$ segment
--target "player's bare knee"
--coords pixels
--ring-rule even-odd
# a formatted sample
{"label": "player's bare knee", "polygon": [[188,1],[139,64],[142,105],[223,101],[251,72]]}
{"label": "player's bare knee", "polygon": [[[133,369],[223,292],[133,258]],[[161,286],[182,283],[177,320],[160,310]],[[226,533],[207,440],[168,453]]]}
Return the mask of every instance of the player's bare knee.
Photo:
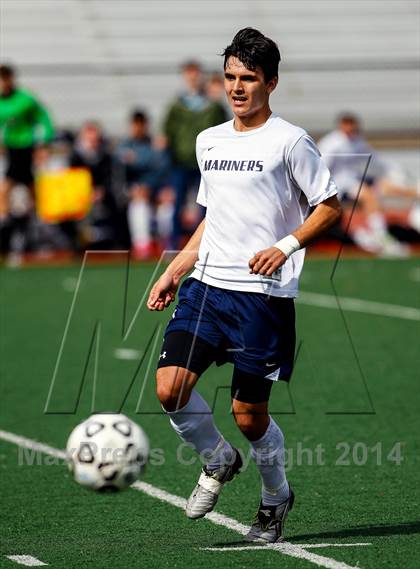
{"label": "player's bare knee", "polygon": [[157,369],[156,382],[156,388],[157,396],[164,409],[168,411],[174,411],[187,403],[194,383],[192,375],[187,369],[171,367]]}
{"label": "player's bare knee", "polygon": [[256,440],[264,435],[267,429],[269,421],[269,417],[265,403],[254,405],[233,400],[232,409],[236,424],[245,437],[250,440]]}
{"label": "player's bare knee", "polygon": [[248,411],[243,411],[241,412],[234,413],[235,420],[238,427],[244,436],[250,440],[258,438],[258,431],[259,433],[258,422],[256,416],[252,414]]}
{"label": "player's bare knee", "polygon": [[174,411],[179,406],[178,402],[180,393],[179,388],[170,381],[158,381],[156,386],[157,396],[164,409],[168,411]]}
{"label": "player's bare knee", "polygon": [[255,428],[255,416],[254,416],[248,412],[241,412],[243,413],[238,413],[234,414],[236,423],[238,427],[241,431],[247,438],[251,438],[254,434]]}

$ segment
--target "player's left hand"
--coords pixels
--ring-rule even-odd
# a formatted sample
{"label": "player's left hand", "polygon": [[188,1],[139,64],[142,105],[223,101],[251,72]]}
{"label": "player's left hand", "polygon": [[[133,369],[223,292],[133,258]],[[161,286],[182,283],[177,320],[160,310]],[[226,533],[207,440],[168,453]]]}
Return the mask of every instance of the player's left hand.
{"label": "player's left hand", "polygon": [[275,247],[271,247],[256,253],[253,258],[250,259],[249,264],[251,274],[257,274],[270,276],[281,266],[286,262],[287,258],[284,253]]}

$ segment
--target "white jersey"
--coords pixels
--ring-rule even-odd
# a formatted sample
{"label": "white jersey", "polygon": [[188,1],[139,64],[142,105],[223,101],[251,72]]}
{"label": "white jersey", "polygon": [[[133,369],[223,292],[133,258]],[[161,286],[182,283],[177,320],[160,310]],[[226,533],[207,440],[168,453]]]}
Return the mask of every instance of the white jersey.
{"label": "white jersey", "polygon": [[[318,145],[325,162],[333,175],[339,191],[340,195],[347,193],[354,197],[358,191],[362,180],[365,175],[370,176],[377,176],[382,174],[383,170],[383,166],[372,148],[363,137],[357,136],[350,138],[339,130],[334,130],[319,140]],[[375,164],[370,160],[375,156]],[[367,173],[365,168],[369,165],[369,170]]]}
{"label": "white jersey", "polygon": [[197,202],[207,208],[204,231],[199,250],[199,257],[192,276],[208,284],[224,289],[264,293],[280,297],[297,297],[298,281],[303,265],[305,250],[300,250],[292,254],[286,262],[272,277],[250,274],[248,263],[255,253],[272,246],[279,240],[298,228],[304,221],[309,211],[309,206],[314,206],[336,194],[337,190],[314,142],[304,130],[272,114],[262,127],[244,132],[236,131],[232,120],[201,132],[197,138],[197,160],[202,174]]}

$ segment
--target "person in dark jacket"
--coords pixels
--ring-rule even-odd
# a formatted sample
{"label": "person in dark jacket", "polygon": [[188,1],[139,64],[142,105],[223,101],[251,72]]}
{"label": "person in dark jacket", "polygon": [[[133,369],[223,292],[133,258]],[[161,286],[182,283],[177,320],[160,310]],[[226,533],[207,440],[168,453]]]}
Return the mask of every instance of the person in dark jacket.
{"label": "person in dark jacket", "polygon": [[[136,259],[148,259],[153,253],[153,245],[152,241],[153,225],[156,224],[156,232],[160,238],[168,238],[172,228],[172,218],[173,202],[172,193],[165,186],[169,174],[170,162],[168,152],[160,145],[158,140],[154,141],[150,135],[148,117],[146,113],[137,109],[130,115],[129,126],[129,136],[121,142],[116,151],[117,158],[124,171],[124,183],[128,199],[127,212],[127,218],[133,254]],[[153,211],[156,204],[156,212]]]}
{"label": "person in dark jacket", "polygon": [[114,196],[112,192],[112,156],[105,141],[100,127],[95,121],[88,121],[82,127],[76,139],[69,161],[71,167],[82,167],[88,169],[91,173],[93,185],[92,208],[87,220],[83,223],[82,242],[92,248],[108,248],[114,246],[115,236],[115,224],[116,206]]}

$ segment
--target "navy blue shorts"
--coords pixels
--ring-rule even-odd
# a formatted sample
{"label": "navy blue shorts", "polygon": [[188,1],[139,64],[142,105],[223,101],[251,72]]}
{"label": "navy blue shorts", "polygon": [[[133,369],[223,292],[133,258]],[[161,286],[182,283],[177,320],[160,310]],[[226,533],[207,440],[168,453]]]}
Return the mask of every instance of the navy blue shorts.
{"label": "navy blue shorts", "polygon": [[[239,371],[246,375],[273,380],[289,380],[292,374],[295,348],[295,312],[293,299],[269,296],[259,293],[227,290],[208,285],[193,278],[187,278],[179,290],[178,303],[165,331],[165,337],[158,367],[164,367],[174,365],[186,368],[200,375],[213,362],[219,365],[229,362],[234,364],[234,375]],[[177,340],[187,337],[192,339],[188,346]]]}

